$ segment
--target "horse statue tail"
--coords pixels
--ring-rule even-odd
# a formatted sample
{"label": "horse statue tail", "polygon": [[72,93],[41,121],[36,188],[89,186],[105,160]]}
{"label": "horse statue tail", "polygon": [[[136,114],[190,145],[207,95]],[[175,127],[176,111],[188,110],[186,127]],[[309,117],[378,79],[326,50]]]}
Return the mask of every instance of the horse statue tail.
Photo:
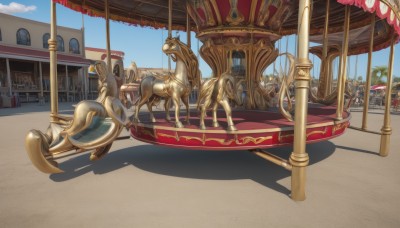
{"label": "horse statue tail", "polygon": [[199,89],[199,96],[197,102],[197,109],[200,109],[201,104],[206,102],[206,100],[210,100],[214,90],[214,88],[219,79],[216,78],[211,78],[203,83]]}
{"label": "horse statue tail", "polygon": [[234,80],[233,76],[226,72],[222,74],[218,82],[218,90],[217,101],[222,100],[223,97],[225,93],[223,92],[227,92],[229,96],[230,97],[234,96],[235,82],[235,78]]}

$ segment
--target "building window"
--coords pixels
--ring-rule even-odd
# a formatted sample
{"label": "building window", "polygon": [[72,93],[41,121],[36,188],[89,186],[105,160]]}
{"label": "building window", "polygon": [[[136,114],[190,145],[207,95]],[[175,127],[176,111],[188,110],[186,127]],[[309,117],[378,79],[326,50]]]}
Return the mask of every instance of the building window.
{"label": "building window", "polygon": [[63,38],[59,35],[57,35],[57,51],[65,52],[63,51],[65,51],[64,46],[64,42]]}
{"label": "building window", "polygon": [[49,47],[48,41],[50,38],[50,34],[49,33],[45,33],[43,36],[43,48],[48,49]]}
{"label": "building window", "polygon": [[79,45],[79,43],[77,39],[73,38],[72,38],[69,43],[69,52],[75,54],[80,54]]}
{"label": "building window", "polygon": [[29,46],[31,45],[31,41],[29,32],[25,29],[24,28],[20,28],[17,32],[16,37],[17,35],[17,44],[21,45],[25,45]]}

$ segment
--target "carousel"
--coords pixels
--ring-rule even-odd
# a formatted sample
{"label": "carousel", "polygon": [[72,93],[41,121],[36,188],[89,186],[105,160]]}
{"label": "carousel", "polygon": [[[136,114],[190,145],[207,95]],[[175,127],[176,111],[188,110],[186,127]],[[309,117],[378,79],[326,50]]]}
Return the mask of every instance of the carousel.
{"label": "carousel", "polygon": [[[120,139],[119,135],[125,127],[134,139],[163,146],[199,150],[247,150],[290,171],[291,175],[291,196],[293,200],[300,201],[305,199],[305,178],[309,157],[306,151],[306,144],[330,139],[342,135],[350,124],[351,115],[348,109],[354,96],[347,80],[347,56],[368,53],[366,92],[369,91],[371,76],[371,64],[373,52],[390,47],[386,93],[391,95],[394,46],[399,41],[400,27],[400,2],[396,0],[302,0],[297,1],[279,0],[150,0],[51,0],[51,36],[49,43],[51,74],[51,103],[50,124],[46,131],[31,130],[26,137],[26,149],[34,167],[45,173],[63,173],[55,160],[89,151],[91,160],[100,159],[109,152],[114,141]],[[58,113],[56,20],[56,3],[87,15],[104,18],[107,37],[107,61],[95,63],[95,69],[99,77],[99,97],[95,100],[86,100],[77,104],[73,116],[63,116]],[[137,81],[138,77],[130,74],[123,78],[117,77],[112,73],[109,24],[110,19],[132,25],[168,29],[168,36],[160,50],[175,62],[175,70],[165,74],[152,74]],[[368,101],[364,105],[362,126],[353,129],[381,135],[380,156],[388,156],[391,132],[390,119],[391,96],[386,96],[384,120],[381,132],[370,131],[367,127]],[[212,79],[202,80],[197,57],[191,49],[190,31],[194,31],[201,42],[200,55],[213,71]],[[276,86],[269,86],[263,83],[263,74],[266,68],[275,63],[278,58],[286,59],[280,70]],[[320,58],[319,82],[317,91],[310,90],[312,63],[309,58],[310,52]],[[276,45],[282,38],[291,35],[296,36],[296,49],[294,53],[283,52]],[[280,146],[293,146],[293,151],[288,159],[269,153],[264,149]],[[189,96],[194,89],[199,90],[195,109],[189,106]],[[187,31],[188,35],[185,42],[171,35],[173,30]],[[153,113],[153,107],[162,101],[166,110]],[[126,106],[135,105],[134,113],[130,116]],[[334,59],[339,59],[339,67],[335,69]],[[139,112],[145,104],[149,112]],[[336,81],[333,75],[334,71],[339,72]],[[319,44],[310,48],[310,41]],[[365,92],[365,101],[370,100]]]}

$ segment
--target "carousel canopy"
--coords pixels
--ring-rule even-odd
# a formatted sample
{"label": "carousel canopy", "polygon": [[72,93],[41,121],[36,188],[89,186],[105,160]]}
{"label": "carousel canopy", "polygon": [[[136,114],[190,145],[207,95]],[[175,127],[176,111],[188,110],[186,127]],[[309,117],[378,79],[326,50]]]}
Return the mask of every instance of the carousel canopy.
{"label": "carousel canopy", "polygon": [[[297,33],[298,21],[298,0],[269,0],[265,1],[259,0],[173,0],[172,4],[173,8],[172,18],[173,30],[185,30],[187,10],[191,17],[192,29],[199,34],[207,30],[231,27],[238,28],[250,27],[256,30],[266,30],[280,36],[293,34]],[[351,5],[350,31],[359,49],[367,50],[367,46],[359,47],[368,40],[368,27],[371,22],[371,14],[375,12],[377,19],[377,25],[380,29],[380,35],[375,39],[380,48],[388,46],[392,32],[400,33],[400,0],[330,0],[329,33],[334,42],[341,38],[340,34],[343,30],[345,5]],[[168,0],[109,0],[110,19],[138,26],[149,26],[155,28],[166,28],[168,24]],[[53,0],[53,1],[79,12],[92,16],[105,17],[105,0]],[[325,20],[327,0],[314,0],[310,28],[310,35],[314,36],[313,42],[322,35],[325,25]]]}

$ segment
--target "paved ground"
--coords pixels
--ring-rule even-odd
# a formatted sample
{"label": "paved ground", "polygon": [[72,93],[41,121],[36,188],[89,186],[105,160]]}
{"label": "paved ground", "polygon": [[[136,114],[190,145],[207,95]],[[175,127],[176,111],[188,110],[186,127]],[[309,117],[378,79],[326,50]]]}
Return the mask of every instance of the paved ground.
{"label": "paved ground", "polygon": [[[349,129],[345,135],[336,139],[307,146],[312,161],[307,170],[307,200],[302,202],[294,202],[289,197],[290,173],[245,151],[225,152],[190,151],[158,147],[132,140],[117,141],[112,148],[112,152],[102,160],[90,163],[87,153],[68,159],[60,165],[67,173],[52,175],[46,175],[36,170],[30,162],[24,150],[24,136],[30,128],[45,130],[49,119],[49,107],[30,104],[14,109],[0,109],[0,227],[273,227],[400,227],[400,153],[400,113],[392,115],[393,130],[390,157],[383,158],[378,155],[380,136],[360,132]],[[373,109],[369,115],[370,129],[379,130],[382,125],[382,110]],[[270,151],[287,158],[292,148],[270,149]],[[360,126],[361,112],[354,111],[352,125]],[[59,109],[66,113],[72,113],[72,104],[62,104]]]}

